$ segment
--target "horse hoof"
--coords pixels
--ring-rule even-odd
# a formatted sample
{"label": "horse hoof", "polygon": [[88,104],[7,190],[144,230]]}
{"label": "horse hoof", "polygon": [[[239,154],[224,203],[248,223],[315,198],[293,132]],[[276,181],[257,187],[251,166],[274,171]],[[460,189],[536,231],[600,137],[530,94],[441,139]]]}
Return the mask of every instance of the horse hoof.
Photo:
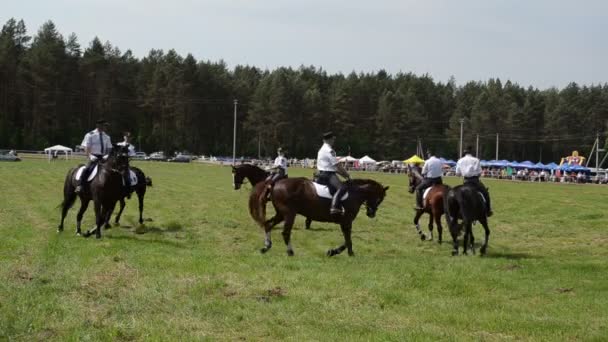
{"label": "horse hoof", "polygon": [[104,229],[111,229],[112,227],[112,225],[108,224],[107,223],[104,227]]}
{"label": "horse hoof", "polygon": [[348,253],[349,257],[354,257],[355,256],[354,252],[350,251]]}
{"label": "horse hoof", "polygon": [[452,256],[458,256],[459,252],[458,254],[458,251],[452,251]]}
{"label": "horse hoof", "polygon": [[292,250],[287,250],[287,255],[290,256],[294,256],[294,251]]}
{"label": "horse hoof", "polygon": [[426,236],[423,234],[421,234],[420,237],[421,240],[424,241],[426,240]]}
{"label": "horse hoof", "polygon": [[266,254],[264,253],[268,252],[269,249],[265,247],[263,248],[261,248],[260,251],[261,254]]}
{"label": "horse hoof", "polygon": [[334,250],[332,249],[331,249],[327,251],[326,255],[329,257],[331,257],[335,255],[336,254]]}
{"label": "horse hoof", "polygon": [[480,256],[482,256],[486,255],[487,251],[485,247],[484,249],[483,246],[480,250]]}

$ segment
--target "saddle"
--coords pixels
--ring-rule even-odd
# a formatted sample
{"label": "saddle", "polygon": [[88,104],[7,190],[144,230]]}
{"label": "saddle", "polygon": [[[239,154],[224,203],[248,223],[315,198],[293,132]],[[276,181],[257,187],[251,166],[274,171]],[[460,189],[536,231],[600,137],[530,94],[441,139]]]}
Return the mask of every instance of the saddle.
{"label": "saddle", "polygon": [[[323,184],[319,184],[319,183],[313,181],[312,183],[315,189],[317,196],[322,198],[331,199],[333,198],[333,193],[335,193],[335,191],[331,192],[328,186]],[[340,199],[342,201],[346,200],[349,196],[347,191]]]}
{"label": "saddle", "polygon": [[[129,170],[129,174],[131,186],[132,187],[136,186],[138,183],[138,178],[134,171],[130,169]],[[123,186],[127,186],[126,185],[123,177]]]}
{"label": "saddle", "polygon": [[[95,166],[89,175],[87,182],[91,182],[95,177],[97,174],[99,165],[95,165]],[[81,166],[77,171],[74,176],[75,181],[79,181],[84,170],[85,170],[86,166]]]}

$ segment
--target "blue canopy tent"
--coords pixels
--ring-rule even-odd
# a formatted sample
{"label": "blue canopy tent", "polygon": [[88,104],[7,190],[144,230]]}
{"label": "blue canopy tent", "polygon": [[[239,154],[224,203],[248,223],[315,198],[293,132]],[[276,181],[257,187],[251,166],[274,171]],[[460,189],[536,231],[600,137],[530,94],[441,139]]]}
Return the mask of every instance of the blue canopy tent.
{"label": "blue canopy tent", "polygon": [[548,166],[550,165],[545,165],[540,162],[539,162],[534,165],[534,166],[536,169],[543,170],[549,170],[552,169]]}
{"label": "blue canopy tent", "polygon": [[454,161],[450,159],[451,160],[447,160],[446,159],[445,164],[452,166],[455,166],[457,163]]}
{"label": "blue canopy tent", "polygon": [[546,164],[546,168],[547,167],[551,170],[559,169],[557,168],[559,167],[556,163],[552,162],[548,164]]}
{"label": "blue canopy tent", "polygon": [[489,166],[489,162],[485,160],[481,160],[480,163],[481,167],[485,167]]}

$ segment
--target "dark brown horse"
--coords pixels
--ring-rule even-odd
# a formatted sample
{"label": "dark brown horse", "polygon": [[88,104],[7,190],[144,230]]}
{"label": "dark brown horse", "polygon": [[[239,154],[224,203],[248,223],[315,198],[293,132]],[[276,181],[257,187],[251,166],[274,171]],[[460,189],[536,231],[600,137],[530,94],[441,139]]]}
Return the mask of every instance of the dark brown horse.
{"label": "dark brown horse", "polygon": [[[426,234],[421,229],[419,223],[420,217],[425,213],[429,213],[429,222],[428,226],[429,230],[429,241],[433,241],[433,222],[435,222],[437,226],[438,236],[438,242],[442,244],[442,236],[443,228],[441,222],[441,217],[444,213],[444,197],[448,190],[448,186],[441,184],[435,184],[430,189],[426,197],[423,201],[423,210],[416,210],[416,214],[414,218],[414,223],[417,231],[422,241],[427,239]],[[420,172],[420,168],[416,166],[408,166],[409,187],[408,190],[410,193],[414,193],[417,186],[419,185],[423,178]]]}
{"label": "dark brown horse", "polygon": [[[64,184],[64,199],[61,205],[62,212],[61,221],[58,228],[59,232],[63,231],[65,218],[69,210],[75,201],[77,197],[80,197],[81,205],[77,215],[77,225],[76,234],[81,235],[81,224],[84,213],[87,209],[90,201],[94,200],[96,220],[96,237],[101,239],[101,225],[109,226],[110,216],[117,202],[125,195],[123,186],[122,173],[129,167],[128,155],[128,151],[127,147],[115,145],[107,161],[99,163],[97,174],[88,186],[89,190],[80,192],[80,194],[76,194],[75,189],[78,184],[75,175],[81,165],[68,171]],[[91,232],[87,231],[84,236],[90,236]]]}
{"label": "dark brown horse", "polygon": [[[472,228],[473,223],[477,221],[481,223],[485,232],[485,239],[480,251],[482,256],[486,254],[488,245],[490,232],[487,220],[487,207],[483,196],[474,185],[468,184],[463,184],[449,189],[444,199],[444,203],[446,218],[453,240],[453,248],[452,255],[458,255],[459,251],[458,242],[458,237],[464,227],[463,247],[465,256],[470,248],[472,253],[475,254],[474,243],[474,238]],[[463,223],[458,223],[459,218]]]}
{"label": "dark brown horse", "polygon": [[[384,199],[388,188],[373,180],[353,180],[348,185],[348,197],[341,202],[344,209],[343,215],[330,215],[331,200],[318,196],[312,181],[304,178],[292,178],[282,180],[276,183],[272,190],[272,203],[277,214],[267,221],[264,214],[256,218],[257,222],[265,228],[265,246],[260,250],[263,254],[271,248],[272,244],[270,233],[273,227],[284,220],[283,238],[287,248],[287,253],[290,257],[294,254],[290,239],[291,232],[296,215],[299,214],[316,221],[325,222],[332,222],[340,225],[344,238],[344,244],[336,248],[328,250],[327,255],[332,256],[339,254],[347,249],[350,256],[354,255],[351,238],[352,224],[358,213],[362,204],[366,205],[367,216],[371,218],[375,217],[377,209]],[[265,206],[265,196],[261,196],[259,204]]]}
{"label": "dark brown horse", "polygon": [[[249,208],[250,214],[254,220],[261,215],[265,217],[266,206],[259,206],[259,200],[260,196],[264,195],[266,190],[265,185],[265,181],[269,175],[268,172],[252,164],[240,164],[242,165],[232,166],[233,184],[235,190],[239,190],[243,184],[247,181],[252,185],[249,201]],[[305,226],[306,229],[310,229],[312,220],[306,217]],[[263,210],[263,213],[258,213],[259,210]]]}
{"label": "dark brown horse", "polygon": [[[145,176],[142,170],[136,167],[129,167],[135,174],[137,178],[137,184],[132,187],[136,194],[137,194],[139,207],[139,223],[143,225],[144,219],[143,221],[144,198],[147,188],[152,186],[152,182],[151,178]],[[119,224],[120,219],[125,206],[125,195],[120,200],[120,209],[115,219],[115,224]]]}

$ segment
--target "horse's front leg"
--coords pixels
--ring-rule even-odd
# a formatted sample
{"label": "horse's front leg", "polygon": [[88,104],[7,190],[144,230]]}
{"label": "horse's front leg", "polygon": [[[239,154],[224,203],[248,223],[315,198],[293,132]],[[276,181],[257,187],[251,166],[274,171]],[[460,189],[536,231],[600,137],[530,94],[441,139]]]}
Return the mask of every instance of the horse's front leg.
{"label": "horse's front leg", "polygon": [[[137,193],[139,205],[139,223],[142,224],[144,223],[143,218],[144,202],[145,190],[143,191],[138,191]],[[124,203],[124,198],[123,201]]]}
{"label": "horse's front leg", "polygon": [[305,229],[308,230],[311,228],[312,219],[308,218],[306,218],[305,223]]}
{"label": "horse's front leg", "polygon": [[[101,228],[104,222],[105,217],[102,212],[102,206],[99,200],[94,200],[95,220],[95,228],[93,229],[96,235],[96,238],[100,239],[101,237]],[[88,237],[93,234],[93,231],[89,230],[88,230],[84,233],[83,237]]]}
{"label": "horse's front leg", "polygon": [[293,256],[294,252],[290,241],[291,235],[291,230],[292,230],[295,219],[295,213],[290,213],[286,215],[285,214],[285,219],[284,228],[282,233],[284,240],[285,243],[287,247],[287,255],[289,256]]}
{"label": "horse's front leg", "polygon": [[115,209],[116,203],[115,201],[114,203],[110,208],[112,209],[108,210],[103,210],[107,213],[105,213],[104,222],[104,227],[105,229],[109,229],[112,227],[110,223],[111,219],[111,216]]}
{"label": "horse's front leg", "polygon": [[437,226],[438,236],[438,243],[441,244],[442,242],[442,233],[443,229],[442,225],[441,220],[442,213],[440,212],[432,214],[434,215],[435,222]]}
{"label": "horse's front leg", "polygon": [[336,248],[328,250],[327,255],[332,256],[337,255],[341,253],[347,248],[349,256],[354,256],[354,252],[352,246],[351,234],[352,230],[352,222],[344,222],[340,224],[340,225],[344,238],[344,244]]}
{"label": "horse's front leg", "polygon": [[428,225],[429,233],[428,241],[432,241],[433,239],[433,222],[434,218],[432,213],[433,212],[429,213],[429,221]]}

